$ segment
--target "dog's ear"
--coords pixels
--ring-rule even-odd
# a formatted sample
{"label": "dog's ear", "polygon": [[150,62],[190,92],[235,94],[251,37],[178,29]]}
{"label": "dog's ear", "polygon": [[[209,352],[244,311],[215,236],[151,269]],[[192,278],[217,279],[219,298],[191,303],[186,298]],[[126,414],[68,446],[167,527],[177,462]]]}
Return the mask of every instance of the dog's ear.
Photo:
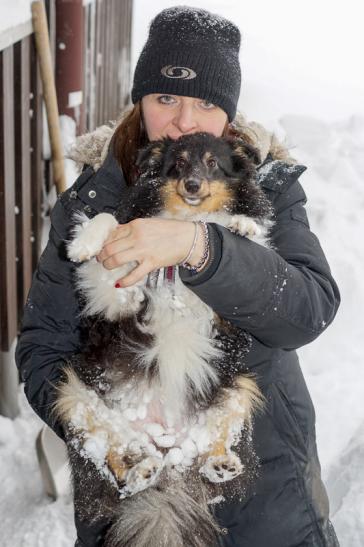
{"label": "dog's ear", "polygon": [[261,156],[259,150],[249,143],[240,138],[236,138],[229,142],[233,152],[232,157],[235,169],[239,169],[245,167],[247,158],[252,161],[255,165],[259,165],[261,162]]}
{"label": "dog's ear", "polygon": [[142,173],[149,172],[153,171],[153,176],[158,176],[160,171],[163,164],[163,157],[165,152],[167,148],[170,143],[170,139],[164,139],[159,140],[155,141],[152,141],[146,146],[140,150],[139,150],[136,162],[136,166],[141,174]]}

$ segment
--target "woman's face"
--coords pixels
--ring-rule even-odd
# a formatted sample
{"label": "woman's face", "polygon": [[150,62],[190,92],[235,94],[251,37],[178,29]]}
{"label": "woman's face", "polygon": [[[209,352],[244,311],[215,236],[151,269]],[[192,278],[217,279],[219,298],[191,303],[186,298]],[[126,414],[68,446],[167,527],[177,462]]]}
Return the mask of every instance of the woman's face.
{"label": "woman's face", "polygon": [[141,101],[142,105],[143,118],[146,131],[150,141],[160,139],[164,137],[169,137],[175,140],[181,136],[186,134],[190,134],[202,131],[210,133],[217,137],[221,136],[227,122],[227,114],[219,107],[202,99],[168,94],[155,93],[144,96]]}

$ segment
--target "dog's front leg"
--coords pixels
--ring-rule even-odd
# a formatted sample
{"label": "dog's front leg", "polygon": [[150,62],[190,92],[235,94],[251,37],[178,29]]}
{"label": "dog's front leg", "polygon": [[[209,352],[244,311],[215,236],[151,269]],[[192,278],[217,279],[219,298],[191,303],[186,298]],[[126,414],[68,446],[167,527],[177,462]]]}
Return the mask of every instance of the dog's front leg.
{"label": "dog's front leg", "polygon": [[271,248],[271,246],[268,235],[270,229],[273,224],[273,221],[266,221],[259,223],[251,218],[244,215],[233,215],[227,225],[228,229],[233,232],[243,236],[265,247]]}
{"label": "dog's front leg", "polygon": [[261,228],[253,219],[248,217],[244,215],[234,215],[231,219],[227,227],[232,231],[246,237],[253,239],[255,236],[259,236],[261,232]]}
{"label": "dog's front leg", "polygon": [[104,243],[113,229],[117,227],[118,223],[114,216],[108,213],[100,213],[90,220],[86,215],[79,215],[78,219],[80,222],[74,227],[74,237],[71,242],[67,245],[68,257],[75,262],[83,262],[97,255],[102,249]]}
{"label": "dog's front leg", "polygon": [[78,287],[85,297],[84,315],[103,315],[106,319],[113,321],[123,316],[137,312],[144,299],[144,291],[145,279],[130,287],[119,289],[115,286],[116,281],[129,273],[136,267],[137,262],[131,262],[110,270],[105,269],[102,264],[93,259],[101,250],[110,233],[118,226],[118,222],[113,215],[106,213],[100,213],[91,220],[82,214],[78,216],[79,223],[74,227],[74,238],[67,245],[68,257],[75,262],[84,262],[76,273]]}

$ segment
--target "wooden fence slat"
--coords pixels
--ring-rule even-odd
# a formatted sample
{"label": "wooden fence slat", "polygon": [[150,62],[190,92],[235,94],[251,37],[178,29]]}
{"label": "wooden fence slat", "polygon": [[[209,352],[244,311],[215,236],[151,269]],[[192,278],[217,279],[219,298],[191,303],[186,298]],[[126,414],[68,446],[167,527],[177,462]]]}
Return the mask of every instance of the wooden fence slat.
{"label": "wooden fence slat", "polygon": [[103,99],[102,109],[101,113],[102,117],[102,123],[107,122],[107,118],[108,104],[110,98],[109,95],[108,85],[111,80],[110,63],[109,40],[110,36],[110,0],[103,3],[104,10],[103,19],[104,17],[103,26],[103,40],[102,44],[103,52],[103,64],[102,68],[103,72],[103,75],[108,75],[102,77]]}
{"label": "wooden fence slat", "polygon": [[120,113],[119,105],[118,88],[119,71],[119,67],[122,60],[121,52],[119,48],[119,35],[122,30],[121,20],[119,19],[119,15],[118,4],[117,0],[112,0],[112,25],[113,29],[112,40],[112,44],[111,46],[113,58],[113,68],[112,93],[112,113],[116,113],[118,117]]}
{"label": "wooden fence slat", "polygon": [[[55,64],[56,34],[56,13],[55,0],[45,0],[49,36],[49,40],[52,60],[53,72],[55,75],[55,70],[56,62]],[[53,163],[49,158],[43,162],[44,173],[41,179],[43,183],[41,189],[40,199],[42,199],[42,206],[45,206],[45,193],[50,191],[50,190],[54,184]],[[38,260],[41,248],[38,244],[37,248],[38,254]],[[39,150],[42,155],[42,147]],[[43,221],[42,218],[40,224],[43,225]],[[43,104],[43,100],[41,98],[41,104]],[[41,136],[42,134],[42,128],[41,130]],[[46,131],[48,131],[47,127]]]}
{"label": "wooden fence slat", "polygon": [[96,48],[95,52],[96,74],[96,87],[95,91],[96,101],[96,126],[100,125],[103,121],[103,73],[104,51],[103,44],[104,32],[103,34],[104,14],[104,1],[97,0],[96,23]]}
{"label": "wooden fence slat", "polygon": [[18,312],[20,317],[30,287],[32,276],[31,209],[31,181],[30,142],[30,38],[28,37],[14,45],[14,94],[15,108],[14,112],[15,132],[15,184],[17,245]]}
{"label": "wooden fence slat", "polygon": [[120,12],[119,17],[123,22],[122,31],[119,36],[119,52],[120,59],[118,89],[118,108],[120,112],[129,104],[130,100],[131,76],[131,32],[132,10],[133,5],[132,0],[127,0],[123,9],[121,11],[121,7],[119,3]]}
{"label": "wooden fence slat", "polygon": [[42,157],[42,131],[43,121],[42,102],[41,81],[39,68],[36,53],[35,39],[33,34],[30,42],[31,48],[31,96],[30,107],[32,112],[31,125],[31,188],[32,216],[31,220],[32,228],[32,256],[33,270],[36,268],[41,250],[41,234],[43,223],[42,219],[44,164]]}
{"label": "wooden fence slat", "polygon": [[94,61],[96,53],[96,4],[92,3],[90,7],[90,28],[89,32],[90,48],[90,81],[89,90],[90,88],[89,107],[90,112],[88,130],[92,130],[95,129],[97,124],[96,119],[96,82],[97,84],[96,75],[96,69]]}
{"label": "wooden fence slat", "polygon": [[[100,90],[102,89],[101,95],[102,99],[100,111],[100,117],[98,121],[98,125],[105,123],[105,104],[107,100],[107,96],[105,90],[106,85],[105,83],[109,76],[105,69],[107,64],[107,49],[106,45],[107,37],[109,29],[107,27],[107,2],[102,1],[101,6],[102,4],[101,16],[101,20],[102,24],[101,29],[101,41],[102,59],[102,63],[100,69]],[[107,73],[107,79],[105,76]]]}
{"label": "wooden fence slat", "polygon": [[15,183],[14,160],[14,120],[13,75],[14,58],[12,46],[3,50],[0,54],[0,216],[2,227],[0,231],[0,254],[1,258],[0,277],[1,309],[2,351],[9,351],[12,342],[17,334],[17,303],[16,280],[16,252],[15,229]]}
{"label": "wooden fence slat", "polygon": [[131,39],[132,0],[98,0],[84,7],[85,32],[85,54],[84,101],[86,114],[85,121],[85,130],[90,131],[99,125],[118,118],[121,112],[130,101],[130,73]]}

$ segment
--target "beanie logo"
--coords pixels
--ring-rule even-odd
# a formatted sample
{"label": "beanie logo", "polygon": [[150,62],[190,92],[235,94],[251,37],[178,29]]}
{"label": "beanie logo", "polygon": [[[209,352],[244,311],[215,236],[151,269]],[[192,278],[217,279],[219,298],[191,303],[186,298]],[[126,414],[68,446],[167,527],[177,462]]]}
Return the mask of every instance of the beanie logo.
{"label": "beanie logo", "polygon": [[185,67],[176,66],[170,65],[165,65],[161,70],[162,75],[163,75],[168,78],[184,79],[187,80],[196,78],[197,75],[196,72],[189,68]]}

